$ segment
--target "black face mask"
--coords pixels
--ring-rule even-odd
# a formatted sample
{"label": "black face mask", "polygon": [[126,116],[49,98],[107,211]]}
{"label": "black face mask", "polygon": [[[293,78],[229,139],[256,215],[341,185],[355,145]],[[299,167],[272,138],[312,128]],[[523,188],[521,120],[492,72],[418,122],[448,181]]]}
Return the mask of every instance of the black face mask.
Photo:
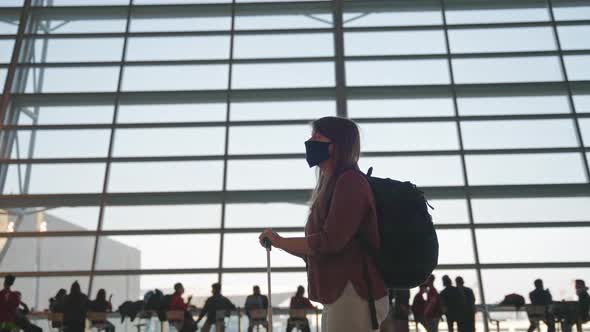
{"label": "black face mask", "polygon": [[332,142],[323,142],[309,140],[305,142],[306,154],[306,159],[308,164],[310,168],[318,165],[322,162],[330,158],[329,153],[329,146]]}

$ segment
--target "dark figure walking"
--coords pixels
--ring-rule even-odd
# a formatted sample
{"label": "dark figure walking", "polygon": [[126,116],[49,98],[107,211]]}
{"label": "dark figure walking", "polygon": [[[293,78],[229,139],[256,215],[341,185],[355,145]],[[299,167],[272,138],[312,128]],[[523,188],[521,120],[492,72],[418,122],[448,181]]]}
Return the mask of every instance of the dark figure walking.
{"label": "dark figure walking", "polygon": [[475,305],[475,298],[473,290],[469,288],[464,286],[464,282],[463,277],[459,276],[455,279],[457,288],[461,301],[461,306],[459,311],[458,320],[458,332],[475,332],[475,314],[476,310]]}

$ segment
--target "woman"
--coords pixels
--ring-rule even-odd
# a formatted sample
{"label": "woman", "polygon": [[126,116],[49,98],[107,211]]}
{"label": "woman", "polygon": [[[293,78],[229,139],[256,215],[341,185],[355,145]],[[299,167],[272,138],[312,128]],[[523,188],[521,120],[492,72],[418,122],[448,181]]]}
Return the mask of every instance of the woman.
{"label": "woman", "polygon": [[[95,300],[91,302],[89,308],[91,312],[104,313],[108,313],[112,312],[112,302],[111,304],[112,294],[107,301],[106,296],[106,291],[103,289],[99,289],[96,296]],[[91,322],[94,324],[99,324],[104,325],[105,332],[115,332],[115,327],[110,321],[106,320],[107,321],[103,321]]]}
{"label": "woman", "polygon": [[319,174],[317,184],[311,198],[310,212],[305,228],[305,237],[293,238],[284,238],[267,228],[260,236],[260,241],[267,237],[273,246],[305,259],[308,267],[309,296],[311,300],[322,303],[324,307],[322,318],[322,331],[333,332],[343,332],[350,331],[359,332],[372,330],[368,301],[369,295],[368,284],[363,275],[363,263],[367,263],[372,292],[375,302],[378,323],[384,320],[388,310],[388,303],[384,283],[373,261],[362,248],[356,237],[359,233],[376,251],[380,245],[374,200],[371,189],[364,175],[360,172],[357,164],[360,154],[360,141],[358,128],[354,122],[343,118],[325,117],[312,122],[312,136],[305,144],[307,161],[310,167],[319,166]]}

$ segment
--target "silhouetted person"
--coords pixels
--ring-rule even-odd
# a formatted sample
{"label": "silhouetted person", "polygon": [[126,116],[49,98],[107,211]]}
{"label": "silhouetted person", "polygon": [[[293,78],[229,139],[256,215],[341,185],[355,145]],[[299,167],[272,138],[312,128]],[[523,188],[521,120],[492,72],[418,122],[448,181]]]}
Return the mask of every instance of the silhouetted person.
{"label": "silhouetted person", "polygon": [[414,318],[415,322],[423,325],[426,330],[427,328],[425,317],[426,299],[428,288],[426,284],[420,285],[418,293],[414,296],[411,308]]}
{"label": "silhouetted person", "polygon": [[[555,332],[555,323],[553,315],[549,311],[549,307],[553,302],[551,294],[548,289],[544,289],[543,282],[541,279],[537,279],[534,281],[535,289],[529,293],[529,297],[532,305],[545,307],[545,317],[543,321],[547,326],[549,332]],[[527,332],[533,332],[537,327],[537,322],[533,320],[530,320],[530,325]]]}
{"label": "silhouetted person", "polygon": [[248,332],[252,332],[254,327],[256,323],[263,325],[268,331],[268,323],[266,318],[264,319],[253,320],[248,311],[253,310],[268,309],[268,300],[267,296],[261,294],[259,286],[253,286],[253,294],[248,296],[246,299],[244,307],[246,311],[246,315],[247,315],[249,319]]}
{"label": "silhouetted person", "polygon": [[217,311],[228,311],[236,309],[235,305],[227,298],[221,294],[221,283],[214,283],[212,286],[212,296],[207,299],[203,308],[200,313],[196,325],[200,322],[204,316],[206,316],[206,320],[201,330],[204,332],[209,332],[212,325],[216,325],[216,332],[225,332],[225,322],[223,317],[217,317]]}
{"label": "silhouetted person", "polygon": [[177,283],[173,286],[175,291],[170,300],[169,308],[167,309],[174,311],[184,311],[184,320],[182,325],[181,332],[191,332],[196,330],[196,325],[193,318],[191,313],[189,311],[189,306],[192,300],[192,296],[188,296],[186,303],[184,301],[182,297],[185,291],[182,283]]}
{"label": "silhouetted person", "polygon": [[[107,301],[106,296],[106,292],[104,289],[100,289],[97,293],[96,297],[94,301],[90,302],[89,307],[89,311],[95,312],[106,313],[112,312],[112,304],[111,302],[112,294]],[[105,322],[99,322],[104,324],[106,332],[115,332],[115,327],[110,321],[106,320]]]}
{"label": "silhouetted person", "polygon": [[563,321],[562,326],[563,332],[571,332],[572,328],[572,324],[576,324],[577,331],[580,332],[582,331],[582,324],[586,322],[590,321],[590,316],[589,312],[590,308],[590,296],[588,293],[588,288],[586,285],[584,280],[578,279],[575,282],[575,290],[578,297],[578,307],[575,316],[576,317],[575,321]]}
{"label": "silhouetted person", "polygon": [[457,288],[452,285],[452,281],[448,275],[444,275],[442,278],[442,281],[445,288],[440,292],[440,296],[442,309],[446,317],[449,332],[454,332],[454,324],[458,323],[458,319],[459,313],[461,309],[461,301],[459,293]]}
{"label": "silhouetted person", "polygon": [[[66,290],[62,288],[57,292],[55,296],[49,299],[49,311],[53,313],[62,313],[64,312],[65,300],[67,296],[67,292]],[[63,322],[53,321],[51,321],[51,327],[57,329],[62,328],[63,324]]]}
{"label": "silhouetted person", "polygon": [[442,312],[440,300],[438,292],[434,286],[435,275],[430,275],[426,282],[428,289],[427,294],[426,305],[424,313],[425,320],[427,325],[427,332],[438,332],[438,325],[442,315]]}
{"label": "silhouetted person", "polygon": [[392,317],[393,319],[393,326],[394,332],[409,332],[409,318],[410,308],[409,304],[410,292],[409,290],[394,290],[393,295],[394,301]]}
{"label": "silhouetted person", "polygon": [[67,295],[67,291],[66,290],[62,288],[57,292],[55,296],[49,299],[49,311],[55,313],[63,313],[64,307],[65,299]]}
{"label": "silhouetted person", "polygon": [[[306,310],[315,308],[309,299],[304,296],[305,292],[305,288],[300,285],[297,289],[295,296],[292,297],[290,301],[290,309],[297,310],[301,309]],[[310,332],[309,323],[308,318],[298,317],[289,317],[287,322],[287,326],[286,331],[289,332],[297,325],[302,325],[303,332]]]}
{"label": "silhouetted person", "polygon": [[76,280],[71,286],[70,292],[65,299],[64,304],[64,326],[66,332],[84,332],[86,315],[88,310],[88,297],[84,294],[81,291],[79,283]]}
{"label": "silhouetted person", "polygon": [[455,280],[457,289],[461,300],[461,310],[459,311],[458,322],[458,328],[459,332],[475,332],[475,298],[473,290],[469,288],[464,286],[464,281],[462,277],[458,276]]}
{"label": "silhouetted person", "polygon": [[5,277],[2,291],[0,291],[0,323],[15,323],[17,310],[20,302],[16,293],[11,290],[11,288],[15,281],[15,276],[9,275]]}
{"label": "silhouetted person", "polygon": [[584,280],[578,279],[575,282],[576,293],[578,297],[579,307],[578,313],[580,313],[579,322],[584,323],[590,321],[590,296],[588,292],[589,288],[586,285]]}
{"label": "silhouetted person", "polygon": [[14,292],[17,296],[19,300],[19,305],[16,312],[15,322],[17,326],[25,332],[42,332],[42,329],[38,326],[31,323],[27,317],[30,312],[30,310],[26,303],[22,302],[22,295],[19,291]]}

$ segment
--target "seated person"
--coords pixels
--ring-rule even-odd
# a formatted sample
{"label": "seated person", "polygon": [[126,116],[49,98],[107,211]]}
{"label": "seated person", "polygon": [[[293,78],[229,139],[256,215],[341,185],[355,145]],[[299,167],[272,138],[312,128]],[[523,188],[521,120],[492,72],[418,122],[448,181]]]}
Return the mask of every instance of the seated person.
{"label": "seated person", "polygon": [[575,290],[578,297],[578,303],[576,313],[569,319],[564,319],[562,322],[562,328],[563,332],[572,332],[572,325],[575,324],[578,332],[582,332],[582,324],[586,322],[590,321],[590,296],[588,293],[588,288],[586,285],[584,280],[578,279],[575,282]]}
{"label": "seated person", "polygon": [[[290,309],[315,309],[315,308],[308,298],[304,297],[305,292],[305,288],[302,286],[298,286],[296,294],[291,298],[290,305]],[[303,332],[310,332],[309,323],[307,318],[297,317],[289,317],[287,323],[287,327],[286,332],[291,332],[296,325],[302,325],[303,329]]]}
{"label": "seated person", "polygon": [[20,301],[16,293],[11,290],[11,288],[15,281],[15,277],[11,275],[5,276],[3,288],[0,292],[0,324],[5,323],[15,323],[16,319],[16,314]]}
{"label": "seated person", "polygon": [[42,329],[38,326],[31,323],[27,317],[30,312],[29,308],[22,300],[22,294],[17,291],[15,293],[19,301],[19,307],[17,308],[15,320],[16,325],[25,332],[42,332]]}
{"label": "seated person", "polygon": [[64,300],[64,324],[66,332],[84,332],[85,328],[87,311],[88,309],[88,298],[81,290],[79,283],[76,280],[71,286],[69,293]]}
{"label": "seated person", "polygon": [[[49,311],[52,313],[62,313],[62,315],[64,311],[64,307],[65,299],[67,295],[67,291],[63,288],[59,290],[55,296],[49,299]],[[51,324],[52,328],[60,329],[63,325],[63,322],[55,321],[51,321]]]}
{"label": "seated person", "polygon": [[245,303],[244,307],[247,315],[249,319],[248,332],[252,332],[256,322],[262,325],[268,330],[268,322],[266,318],[263,319],[253,320],[250,316],[249,310],[268,309],[268,299],[266,295],[261,295],[259,286],[253,286],[253,294],[248,296]]}
{"label": "seated person", "polygon": [[184,311],[184,320],[179,330],[183,332],[192,332],[196,330],[196,325],[192,316],[188,309],[190,304],[192,300],[192,296],[188,296],[186,303],[184,301],[182,297],[185,291],[182,283],[177,283],[173,286],[175,291],[171,298],[168,310],[173,311]]}
{"label": "seated person", "polygon": [[217,311],[230,311],[236,309],[235,305],[228,299],[221,294],[221,283],[214,283],[212,286],[212,296],[207,299],[204,306],[199,315],[199,317],[196,323],[197,325],[202,319],[205,315],[207,316],[206,321],[203,326],[201,330],[203,332],[209,332],[211,328],[211,325],[215,324],[217,332],[225,332],[225,322],[221,317],[217,317]]}
{"label": "seated person", "polygon": [[[112,297],[112,293],[107,301],[106,297],[106,292],[103,288],[98,290],[95,300],[89,303],[89,311],[92,312],[107,313],[112,312],[112,305],[111,301]],[[105,332],[114,332],[116,327],[109,321],[107,320],[103,322],[91,322],[94,323],[104,324]]]}
{"label": "seated person", "polygon": [[[553,303],[552,296],[549,289],[544,289],[543,282],[540,278],[534,281],[535,289],[529,293],[529,297],[532,305],[545,307],[545,316],[542,321],[547,325],[547,332],[555,332],[555,320],[553,316],[549,311],[549,306]],[[530,319],[530,325],[527,332],[533,332],[537,327],[537,321]]]}

